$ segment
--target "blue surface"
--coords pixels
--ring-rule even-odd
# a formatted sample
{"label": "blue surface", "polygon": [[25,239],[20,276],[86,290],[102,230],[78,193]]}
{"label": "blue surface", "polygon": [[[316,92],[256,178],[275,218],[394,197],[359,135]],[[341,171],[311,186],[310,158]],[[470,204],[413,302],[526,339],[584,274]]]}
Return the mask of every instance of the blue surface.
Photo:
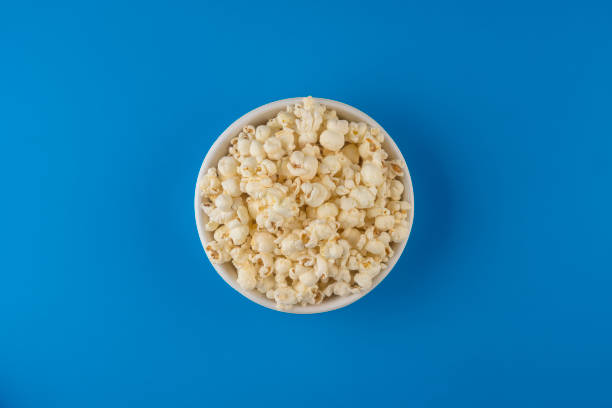
{"label": "blue surface", "polygon": [[[612,406],[612,289],[610,192],[612,139],[612,5],[588,2],[411,2],[399,5],[380,0],[360,9],[348,2],[213,3],[197,2],[115,2],[27,3],[0,4],[0,119],[3,229],[0,292],[0,407],[404,406],[419,407]],[[315,316],[288,315],[264,309],[238,295],[218,277],[205,258],[195,230],[192,202],[195,178],[203,158],[216,136],[241,114],[272,100],[310,94],[346,102],[372,115],[395,138],[409,165],[415,186],[416,216],[411,238],[397,268],[373,293],[346,309]]]}

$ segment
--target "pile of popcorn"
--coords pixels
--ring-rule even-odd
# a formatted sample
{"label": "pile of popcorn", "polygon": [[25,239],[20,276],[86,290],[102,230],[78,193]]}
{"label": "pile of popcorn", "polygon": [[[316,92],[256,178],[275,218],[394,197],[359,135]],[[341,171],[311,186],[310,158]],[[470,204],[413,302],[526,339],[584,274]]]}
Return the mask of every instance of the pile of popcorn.
{"label": "pile of popcorn", "polygon": [[397,178],[403,176],[403,164],[397,160],[390,160],[381,145],[384,137],[380,131],[365,124],[338,119],[336,112],[308,98],[303,98],[303,103],[290,106],[263,125],[245,127],[239,135],[231,140],[229,154],[218,161],[217,168],[209,168],[200,180],[201,208],[207,216],[206,230],[213,232],[214,240],[205,244],[205,250],[214,263],[232,262],[237,272],[237,281],[245,290],[256,290],[275,301],[278,308],[286,310],[297,304],[303,305],[318,304],[326,297],[350,295],[370,288],[374,277],[384,269],[393,252],[391,244],[404,241],[409,233],[409,214],[412,204],[402,200],[405,185]]}

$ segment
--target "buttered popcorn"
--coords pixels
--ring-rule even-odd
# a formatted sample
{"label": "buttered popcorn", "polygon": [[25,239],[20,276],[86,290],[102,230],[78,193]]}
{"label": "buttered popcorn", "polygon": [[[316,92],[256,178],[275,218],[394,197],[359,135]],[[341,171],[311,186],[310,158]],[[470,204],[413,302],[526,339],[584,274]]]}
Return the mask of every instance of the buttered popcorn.
{"label": "buttered popcorn", "polygon": [[365,124],[340,119],[334,111],[308,97],[302,103],[289,107],[264,124],[246,127],[231,142],[228,155],[219,160],[216,167],[208,170],[200,179],[201,208],[208,218],[204,229],[213,233],[213,239],[204,246],[213,263],[232,262],[237,272],[237,281],[245,290],[256,290],[275,301],[279,309],[288,309],[295,305],[316,304],[331,296],[347,296],[371,288],[373,280],[386,266],[393,253],[391,244],[404,241],[408,237],[411,203],[402,200],[404,185],[398,178],[403,176],[403,166],[400,161],[390,160],[382,147],[383,133]]}

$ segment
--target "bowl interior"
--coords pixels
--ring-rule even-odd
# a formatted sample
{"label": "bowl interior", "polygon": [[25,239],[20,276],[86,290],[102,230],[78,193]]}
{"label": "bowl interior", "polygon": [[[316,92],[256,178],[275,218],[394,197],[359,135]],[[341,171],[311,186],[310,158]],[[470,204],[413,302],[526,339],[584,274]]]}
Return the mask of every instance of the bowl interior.
{"label": "bowl interior", "polygon": [[[200,208],[199,186],[201,177],[205,174],[207,169],[215,167],[219,159],[228,153],[230,140],[239,134],[243,127],[250,124],[255,126],[263,124],[289,105],[300,103],[303,98],[290,98],[266,104],[244,115],[227,128],[216,141],[207,154],[201,167],[196,185],[195,200],[195,211],[197,228],[202,245],[213,240],[213,233],[204,230],[204,226],[208,220],[206,215]],[[414,204],[412,182],[404,159],[398,147],[384,129],[375,121],[364,113],[346,104],[331,100],[319,98],[312,98],[317,102],[335,110],[341,119],[364,122],[371,126],[375,126],[381,129],[385,137],[383,147],[392,159],[401,160],[406,170],[404,176],[400,179],[405,186],[403,199],[412,203],[412,209],[409,216],[409,224],[411,229],[414,215]],[[406,245],[407,239],[403,242],[391,244],[395,254],[389,261],[387,267],[374,278],[372,287],[367,291],[344,297],[335,296],[327,298],[317,305],[295,306],[286,312],[302,314],[307,313],[318,313],[333,310],[347,305],[362,297],[376,287],[387,275],[398,260]],[[212,264],[222,278],[232,287],[251,300],[263,306],[276,310],[275,302],[256,291],[245,291],[237,283],[237,272],[230,262],[220,265]]]}

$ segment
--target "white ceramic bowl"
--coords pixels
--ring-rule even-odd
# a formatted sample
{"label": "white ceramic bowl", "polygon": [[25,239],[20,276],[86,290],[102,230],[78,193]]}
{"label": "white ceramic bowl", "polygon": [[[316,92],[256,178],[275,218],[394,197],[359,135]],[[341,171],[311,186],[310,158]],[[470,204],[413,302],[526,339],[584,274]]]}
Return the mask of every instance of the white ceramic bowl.
{"label": "white ceramic bowl", "polygon": [[[250,124],[255,126],[263,124],[289,105],[302,102],[302,98],[289,98],[270,103],[253,110],[241,117],[229,126],[218,138],[207,153],[199,172],[195,193],[195,216],[198,233],[203,246],[213,239],[213,234],[204,229],[207,217],[200,208],[199,186],[201,177],[205,174],[207,169],[215,167],[219,159],[228,154],[230,140],[239,134],[243,127]],[[406,245],[407,239],[403,242],[391,244],[394,251],[393,257],[389,260],[387,268],[383,270],[374,278],[372,287],[367,291],[344,297],[333,296],[316,305],[296,306],[285,312],[301,314],[319,313],[333,310],[349,305],[373,290],[388,274],[397,262]],[[381,129],[385,137],[383,145],[391,159],[400,159],[405,165],[405,161],[397,146],[384,129],[375,121],[366,114],[355,108],[340,102],[314,97],[315,101],[335,110],[341,119],[364,122],[371,126],[375,126]],[[252,301],[270,309],[277,310],[274,302],[255,290],[243,290],[237,282],[237,274],[233,265],[229,262],[221,265],[210,262],[221,277],[234,289]],[[412,182],[407,167],[405,173],[401,179],[405,187],[403,199],[412,203],[412,210],[409,217],[409,224],[411,229],[414,215],[414,202]]]}

